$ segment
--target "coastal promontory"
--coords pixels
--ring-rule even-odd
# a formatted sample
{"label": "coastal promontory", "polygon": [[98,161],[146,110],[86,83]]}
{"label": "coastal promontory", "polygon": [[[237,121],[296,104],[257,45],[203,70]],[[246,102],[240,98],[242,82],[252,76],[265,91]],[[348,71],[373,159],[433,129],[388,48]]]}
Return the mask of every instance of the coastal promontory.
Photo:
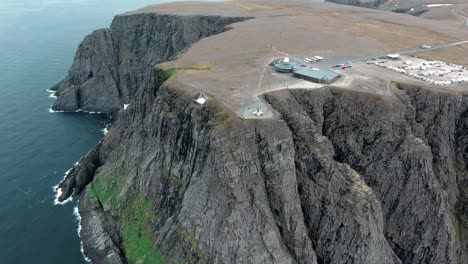
{"label": "coastal promontory", "polygon": [[[112,115],[113,121],[102,141],[85,155],[60,184],[61,201],[78,196],[84,254],[95,263],[345,263],[353,264],[442,263],[462,264],[468,262],[468,95],[464,81],[447,83],[446,76],[413,76],[402,70],[424,60],[427,66],[434,61],[421,55],[444,56],[455,46],[461,54],[467,54],[462,42],[468,39],[468,30],[462,25],[391,12],[349,6],[298,0],[288,1],[239,1],[220,2],[179,2],[151,6],[115,16],[110,28],[94,31],[82,41],[68,75],[53,88],[58,98],[52,110],[98,112]],[[441,67],[461,68],[453,62],[440,63]],[[283,64],[291,65],[291,72],[278,71]],[[323,81],[328,76],[335,78],[331,84]],[[401,63],[401,68],[385,66]],[[431,46],[426,52],[420,45]]]}

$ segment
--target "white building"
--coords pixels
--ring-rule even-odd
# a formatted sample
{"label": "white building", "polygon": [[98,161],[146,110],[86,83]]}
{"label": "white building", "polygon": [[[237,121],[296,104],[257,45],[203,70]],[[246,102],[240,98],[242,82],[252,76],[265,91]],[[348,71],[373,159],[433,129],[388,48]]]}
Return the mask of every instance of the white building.
{"label": "white building", "polygon": [[386,56],[388,59],[397,60],[401,59],[401,58],[400,54],[389,54]]}

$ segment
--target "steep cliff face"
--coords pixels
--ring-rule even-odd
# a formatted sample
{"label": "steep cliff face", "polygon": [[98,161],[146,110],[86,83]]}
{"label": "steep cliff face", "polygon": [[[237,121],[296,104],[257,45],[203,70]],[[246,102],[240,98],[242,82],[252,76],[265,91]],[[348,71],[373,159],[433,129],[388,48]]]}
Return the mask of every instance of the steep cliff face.
{"label": "steep cliff face", "polygon": [[149,73],[153,65],[172,59],[178,53],[200,39],[206,37],[223,32],[227,25],[248,19],[244,17],[190,16],[164,15],[160,14],[148,13],[146,14],[124,15],[116,16],[110,28],[98,30],[88,35],[80,45],[68,75],[64,80],[50,90],[56,91],[58,98],[52,107],[53,110],[62,111],[74,111],[81,110],[91,112],[114,113],[127,104]]}
{"label": "steep cliff face", "polygon": [[390,0],[326,0],[324,1],[329,2],[339,4],[356,6],[360,7],[371,8],[377,8],[385,3],[389,1]]}
{"label": "steep cliff face", "polygon": [[[385,222],[385,236],[395,252],[404,263],[462,263],[466,258],[466,210],[458,207],[462,204],[466,204],[466,162],[462,157],[465,152],[464,132],[460,132],[460,126],[464,128],[468,99],[466,95],[447,92],[437,92],[419,88],[399,85],[400,89],[395,90],[395,98],[391,99],[336,90],[311,92],[299,91],[292,93],[294,101],[298,102],[320,130],[322,134],[332,142],[335,152],[334,159],[349,165],[359,173],[374,192],[382,205]],[[270,100],[276,107],[281,104],[272,96]],[[285,104],[284,111],[288,111]]]}
{"label": "steep cliff face", "polygon": [[466,136],[467,95],[400,85],[393,99],[333,88],[304,91],[283,91],[266,95],[266,99],[281,115],[281,120],[242,120],[213,98],[202,107],[193,102],[199,94],[171,79],[163,84],[166,74],[158,69],[133,99],[127,110],[119,112],[117,120],[103,141],[83,159],[60,186],[64,191],[63,199],[81,192],[80,209],[83,219],[82,237],[86,254],[97,263],[151,263],[184,261],[191,263],[462,263],[466,260],[467,213]]}
{"label": "steep cliff face", "polygon": [[454,263],[467,263],[468,245],[468,94],[434,90],[395,83],[392,98],[329,87],[323,89],[278,91],[265,95],[265,99],[278,113],[281,118],[268,120],[242,120],[213,97],[203,107],[194,102],[199,92],[178,82],[171,73],[151,66],[169,59],[200,38],[222,32],[226,25],[246,19],[198,16],[185,17],[151,14],[117,16],[110,29],[95,31],[82,42],[68,77],[55,88],[59,97],[53,109],[71,111],[82,110],[115,113],[115,121],[104,139],[84,157],[59,185],[63,193],[60,200],[80,195],[79,209],[82,216],[81,236],[85,253],[96,263],[362,263]]}

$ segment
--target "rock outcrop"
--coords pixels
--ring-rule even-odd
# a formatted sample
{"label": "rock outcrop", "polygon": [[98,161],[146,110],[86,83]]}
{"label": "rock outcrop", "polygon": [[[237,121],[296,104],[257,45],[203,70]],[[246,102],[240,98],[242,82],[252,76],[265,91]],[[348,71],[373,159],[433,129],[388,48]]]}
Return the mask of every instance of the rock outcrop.
{"label": "rock outcrop", "polygon": [[339,4],[356,6],[360,7],[371,8],[375,9],[389,1],[390,0],[326,0],[324,1],[329,2]]}
{"label": "rock outcrop", "polygon": [[[86,253],[96,263],[174,262],[207,263],[461,263],[466,260],[467,137],[463,130],[467,126],[468,96],[464,94],[434,91],[422,88],[400,85],[391,98],[332,88],[313,90],[282,91],[266,95],[266,99],[281,114],[282,120],[242,120],[214,98],[202,107],[195,103],[198,93],[172,79],[164,83],[164,71],[157,70],[127,108],[119,113],[116,121],[103,141],[85,157],[60,186],[66,195],[61,199],[81,193],[80,209],[83,219],[82,237]],[[142,255],[135,247],[148,251]]]}
{"label": "rock outcrop", "polygon": [[415,16],[419,16],[429,11],[426,5],[422,2],[415,1],[401,2],[397,5],[385,4],[392,0],[324,0],[327,2],[335,3],[337,4],[354,6],[368,8],[390,11],[397,13],[406,14]]}
{"label": "rock outcrop", "polygon": [[[80,195],[79,209],[82,217],[81,235],[85,254],[96,263],[338,263],[361,264],[466,263],[468,246],[468,94],[397,84],[393,88],[393,96],[387,97],[329,87],[312,90],[283,90],[264,95],[264,99],[277,111],[279,118],[258,120],[241,119],[213,96],[202,106],[194,102],[201,93],[179,82],[173,72],[151,66],[168,59],[202,37],[222,32],[226,25],[246,18],[234,18],[140,14],[116,17],[111,28],[94,32],[81,44],[69,76],[55,88],[59,97],[53,109],[96,111],[115,114],[115,120],[104,139],[84,157],[59,185],[62,192],[61,200]],[[163,25],[168,25],[168,33],[160,32]]]}
{"label": "rock outcrop", "polygon": [[[457,204],[466,204],[465,194],[461,194],[466,186],[466,161],[458,157],[463,156],[464,151],[459,148],[460,140],[456,138],[460,130],[456,128],[467,121],[463,118],[468,108],[468,96],[455,93],[433,91],[421,88],[399,85],[400,89],[395,90],[395,98],[391,99],[339,90],[299,91],[292,93],[294,99],[287,102],[282,111],[286,112],[293,102],[298,102],[307,117],[311,118],[324,136],[332,142],[335,160],[349,165],[361,175],[366,183],[374,192],[382,206],[385,223],[385,236],[402,263],[464,263],[459,261],[466,258],[466,242],[463,238],[466,228],[465,224],[460,225],[460,220],[466,217],[463,209],[457,209]],[[283,105],[273,96],[268,96],[275,107]]]}
{"label": "rock outcrop", "polygon": [[68,75],[64,80],[52,88],[58,98],[52,106],[52,110],[73,112],[79,110],[89,112],[114,113],[127,104],[149,73],[151,68],[156,64],[172,59],[180,52],[202,38],[217,34],[225,31],[227,25],[249,19],[245,17],[183,16],[147,13],[143,14],[123,15],[116,16],[110,28],[95,31],[86,37],[80,45]]}

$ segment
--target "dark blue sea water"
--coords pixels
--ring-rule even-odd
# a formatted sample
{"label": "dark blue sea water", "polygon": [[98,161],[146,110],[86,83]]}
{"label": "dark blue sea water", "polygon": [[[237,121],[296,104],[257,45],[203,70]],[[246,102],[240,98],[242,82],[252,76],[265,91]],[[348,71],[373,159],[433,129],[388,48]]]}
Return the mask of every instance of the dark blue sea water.
{"label": "dark blue sea water", "polygon": [[54,194],[51,188],[62,179],[65,172],[84,154],[101,139],[106,118],[83,114],[50,113],[49,108],[53,101],[45,91],[63,78],[72,62],[76,48],[86,34],[98,28],[108,27],[114,15],[162,1],[154,0],[0,0],[0,263],[10,264],[54,263],[84,263],[77,234],[77,221],[73,214],[74,202],[61,206],[53,206]]}

